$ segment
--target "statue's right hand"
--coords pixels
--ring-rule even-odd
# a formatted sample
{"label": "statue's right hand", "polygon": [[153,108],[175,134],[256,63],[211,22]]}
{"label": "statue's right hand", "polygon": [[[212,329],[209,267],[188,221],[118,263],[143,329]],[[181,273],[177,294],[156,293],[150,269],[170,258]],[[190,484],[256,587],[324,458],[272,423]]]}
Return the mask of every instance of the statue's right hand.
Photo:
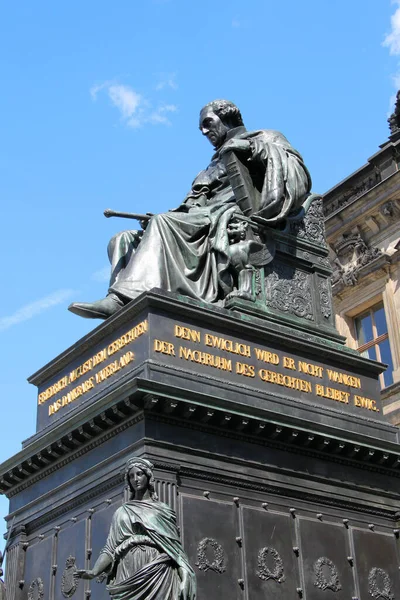
{"label": "statue's right hand", "polygon": [[150,217],[149,219],[139,220],[140,225],[143,231],[145,231],[150,221],[152,216],[154,216],[154,213],[145,213]]}
{"label": "statue's right hand", "polygon": [[88,570],[83,569],[75,571],[74,576],[75,579],[83,579],[90,580],[94,578],[96,576],[93,570]]}

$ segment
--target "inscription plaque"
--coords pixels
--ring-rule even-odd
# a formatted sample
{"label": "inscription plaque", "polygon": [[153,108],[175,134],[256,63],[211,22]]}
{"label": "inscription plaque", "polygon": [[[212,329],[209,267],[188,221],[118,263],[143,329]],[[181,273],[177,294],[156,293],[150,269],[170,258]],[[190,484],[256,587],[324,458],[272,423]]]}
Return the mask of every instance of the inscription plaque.
{"label": "inscription plaque", "polygon": [[324,409],[345,411],[350,414],[367,416],[382,420],[379,405],[379,392],[377,379],[367,371],[355,373],[345,368],[345,363],[335,364],[321,361],[319,356],[297,352],[293,345],[285,344],[284,340],[277,342],[229,334],[218,328],[171,317],[164,313],[148,312],[132,323],[107,336],[91,350],[84,352],[72,362],[66,364],[55,376],[41,383],[38,396],[38,429],[52,424],[82,404],[93,401],[136,377],[144,375],[144,365],[150,361],[182,375],[182,382],[194,375],[217,380],[224,384],[245,386],[257,393],[261,391],[277,399],[284,398],[296,403]]}

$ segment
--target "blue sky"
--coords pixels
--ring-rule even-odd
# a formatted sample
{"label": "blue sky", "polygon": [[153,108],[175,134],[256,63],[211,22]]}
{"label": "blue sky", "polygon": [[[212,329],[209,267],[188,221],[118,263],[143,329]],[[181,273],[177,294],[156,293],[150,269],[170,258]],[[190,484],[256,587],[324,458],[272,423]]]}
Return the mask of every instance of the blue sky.
{"label": "blue sky", "polygon": [[[107,287],[107,241],[114,233],[132,224],[123,220],[105,219],[102,214],[107,207],[125,211],[160,212],[179,205],[197,172],[207,164],[213,150],[198,131],[198,113],[203,104],[218,97],[232,99],[241,109],[247,129],[270,128],[281,130],[304,157],[314,180],[314,191],[324,192],[364,163],[388,137],[387,117],[392,99],[400,84],[400,3],[387,0],[286,1],[264,0],[232,0],[224,3],[190,0],[93,0],[61,2],[23,0],[3,3],[0,12],[1,91],[0,98],[0,193],[2,212],[0,244],[3,267],[0,318],[1,462],[19,450],[21,441],[35,432],[36,391],[25,379],[93,328],[97,322],[80,319],[65,310],[70,301],[89,301],[103,297]],[[0,517],[7,514],[8,500],[0,497]]]}

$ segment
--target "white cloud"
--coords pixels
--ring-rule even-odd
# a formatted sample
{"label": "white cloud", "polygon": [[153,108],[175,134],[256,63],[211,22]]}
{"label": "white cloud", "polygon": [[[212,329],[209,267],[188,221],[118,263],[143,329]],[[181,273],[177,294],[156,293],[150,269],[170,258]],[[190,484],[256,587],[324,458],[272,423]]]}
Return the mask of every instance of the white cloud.
{"label": "white cloud", "polygon": [[159,103],[155,107],[141,94],[135,91],[132,87],[115,82],[109,81],[92,86],[90,93],[95,102],[100,91],[106,91],[112,103],[118,110],[120,114],[122,122],[127,126],[134,129],[139,128],[146,124],[158,125],[156,124],[170,125],[171,123],[165,113],[177,112],[177,105]]}
{"label": "white cloud", "polygon": [[110,265],[107,265],[95,272],[91,275],[91,279],[94,281],[101,282],[108,282],[110,279]]}
{"label": "white cloud", "polygon": [[135,91],[130,86],[119,84],[111,81],[107,81],[100,84],[93,85],[90,91],[91,97],[95,102],[100,91],[106,90],[109,97],[112,103],[119,111],[123,120],[129,120],[144,102],[142,96]]}
{"label": "white cloud", "polygon": [[128,86],[122,85],[111,85],[108,89],[109,96],[112,102],[119,110],[123,119],[127,119],[133,116],[143,101],[141,96]]}
{"label": "white cloud", "polygon": [[40,299],[25,305],[20,308],[11,315],[4,317],[0,317],[0,331],[5,330],[24,321],[29,320],[34,317],[54,306],[61,304],[74,295],[77,291],[70,289],[60,289]]}
{"label": "white cloud", "polygon": [[167,118],[166,113],[176,112],[178,110],[177,106],[172,104],[162,105],[150,114],[148,120],[150,123],[157,124],[163,124],[170,125],[171,123],[169,119]]}
{"label": "white cloud", "polygon": [[383,46],[388,47],[390,54],[396,56],[400,55],[400,0],[396,0],[395,4],[399,5],[399,6],[391,17],[391,33],[387,34],[383,42]]}
{"label": "white cloud", "polygon": [[93,85],[90,90],[90,93],[93,101],[95,101],[97,98],[98,93],[102,90],[106,88],[110,85],[112,85],[112,82],[106,81],[105,83]]}
{"label": "white cloud", "polygon": [[160,75],[160,79],[155,88],[158,92],[166,88],[169,88],[175,90],[179,87],[178,86],[176,82],[176,75],[175,73],[172,73],[168,74],[162,74]]}
{"label": "white cloud", "polygon": [[[395,56],[400,56],[400,0],[392,0],[392,4],[396,4],[398,6],[391,18],[391,31],[386,36],[382,44],[384,46],[389,48],[390,55]],[[393,84],[396,90],[400,90],[400,69],[392,77]],[[389,109],[387,114],[388,118],[394,110],[396,99],[396,94],[394,94],[390,97],[389,104]]]}

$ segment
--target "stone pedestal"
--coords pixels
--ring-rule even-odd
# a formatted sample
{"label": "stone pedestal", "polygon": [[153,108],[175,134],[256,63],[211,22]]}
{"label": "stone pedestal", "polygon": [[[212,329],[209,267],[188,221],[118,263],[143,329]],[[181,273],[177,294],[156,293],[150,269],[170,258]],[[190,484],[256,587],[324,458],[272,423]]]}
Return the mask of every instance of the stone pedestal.
{"label": "stone pedestal", "polygon": [[0,466],[0,490],[10,498],[9,524],[15,518],[8,554],[6,578],[9,600],[108,598],[104,582],[74,582],[73,570],[93,565],[105,541],[113,512],[124,500],[123,466],[128,457],[137,454],[154,462],[159,497],[177,511],[183,544],[198,578],[198,600],[283,598],[315,600],[325,597],[393,600],[400,597],[397,551],[400,490],[398,429],[386,422],[380,410],[377,378],[383,367],[342,346],[339,336],[320,336],[265,318],[208,306],[154,290],[136,300],[31,377],[30,381],[38,387],[37,433],[24,443],[21,452]]}

